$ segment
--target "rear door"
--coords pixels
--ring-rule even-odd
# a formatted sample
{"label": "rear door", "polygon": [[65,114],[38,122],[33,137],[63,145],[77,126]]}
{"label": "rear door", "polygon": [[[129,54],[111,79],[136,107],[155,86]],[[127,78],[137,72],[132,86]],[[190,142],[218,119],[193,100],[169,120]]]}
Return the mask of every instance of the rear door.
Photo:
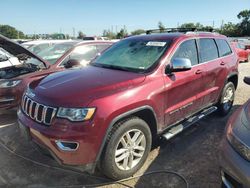
{"label": "rear door", "polygon": [[225,83],[226,77],[227,79],[228,70],[227,66],[232,60],[232,55],[231,57],[232,52],[227,41],[223,39],[204,38],[200,38],[198,43],[199,45],[201,64],[202,62],[205,66],[205,70],[206,69],[204,76],[204,82],[205,90],[201,97],[204,97],[203,106],[209,106],[217,102],[218,98]]}
{"label": "rear door", "polygon": [[181,43],[172,57],[171,61],[175,58],[186,58],[190,60],[192,64],[192,69],[187,71],[180,72],[176,72],[171,75],[165,75],[165,102],[165,125],[169,125],[177,122],[182,120],[191,114],[197,111],[201,108],[202,100],[198,99],[197,101],[197,95],[203,92],[204,88],[203,75],[205,71],[203,64],[198,64],[198,59],[197,44],[195,39],[191,39]]}

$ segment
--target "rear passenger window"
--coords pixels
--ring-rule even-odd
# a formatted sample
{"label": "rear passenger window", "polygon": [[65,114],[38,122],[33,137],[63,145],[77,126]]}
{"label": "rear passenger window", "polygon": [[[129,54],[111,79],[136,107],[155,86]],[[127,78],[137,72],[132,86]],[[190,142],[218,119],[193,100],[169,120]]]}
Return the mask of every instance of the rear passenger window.
{"label": "rear passenger window", "polygon": [[184,42],[180,45],[178,49],[175,53],[172,59],[177,58],[185,58],[190,59],[192,65],[194,65],[198,64],[198,56],[196,44],[195,40],[193,39],[194,40],[189,40]]}
{"label": "rear passenger window", "polygon": [[218,45],[219,55],[221,57],[226,56],[232,53],[232,51],[227,41],[222,39],[216,39],[217,47]]}
{"label": "rear passenger window", "polygon": [[218,52],[217,47],[215,43],[214,39],[199,39],[199,43],[200,55],[201,61],[202,63],[205,62],[216,59],[217,57],[218,59]]}

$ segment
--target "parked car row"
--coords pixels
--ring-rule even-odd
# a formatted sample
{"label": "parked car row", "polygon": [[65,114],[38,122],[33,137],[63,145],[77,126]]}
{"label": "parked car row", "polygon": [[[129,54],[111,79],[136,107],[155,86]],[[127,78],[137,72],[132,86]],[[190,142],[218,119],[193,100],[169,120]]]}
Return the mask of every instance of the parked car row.
{"label": "parked car row", "polygon": [[234,47],[239,58],[239,61],[242,62],[250,62],[250,49],[248,49],[246,45],[243,43],[235,41],[236,42],[231,42],[231,45]]}
{"label": "parked car row", "polygon": [[26,48],[30,50],[32,52],[36,54],[56,44],[66,42],[69,40],[33,40],[35,41],[30,41],[22,43],[21,45]]}
{"label": "parked car row", "polygon": [[62,42],[54,45],[40,52],[36,55],[30,51],[19,45],[11,41],[3,36],[0,36],[0,49],[2,49],[11,57],[6,60],[10,63],[6,67],[6,61],[0,61],[0,110],[4,110],[18,107],[21,101],[22,96],[25,89],[29,83],[35,80],[40,79],[52,73],[64,70],[70,68],[78,66],[84,66],[112,44],[112,42],[107,41],[72,41]]}
{"label": "parked car row", "polygon": [[[107,41],[70,41],[54,44],[36,55],[0,35],[0,48],[15,56],[20,64],[6,67],[0,69],[0,108],[5,109],[18,107],[18,117],[19,127],[23,136],[35,143],[39,148],[47,151],[62,165],[72,167],[78,166],[87,171],[93,173],[98,168],[107,176],[113,179],[120,179],[129,177],[139,170],[144,163],[151,149],[152,144],[160,137],[168,140],[180,133],[202,118],[216,111],[223,116],[227,115],[232,108],[238,81],[238,62],[244,60],[237,56],[239,44],[234,43],[230,44],[225,36],[214,33],[202,32],[191,32],[173,33],[152,34],[130,37],[115,43]],[[221,171],[223,184],[227,187],[249,186],[248,176],[250,169],[248,162],[250,160],[248,132],[250,110],[248,103],[244,106],[238,109],[228,122],[226,137],[222,142]],[[245,82],[250,84],[250,79],[245,78]]]}

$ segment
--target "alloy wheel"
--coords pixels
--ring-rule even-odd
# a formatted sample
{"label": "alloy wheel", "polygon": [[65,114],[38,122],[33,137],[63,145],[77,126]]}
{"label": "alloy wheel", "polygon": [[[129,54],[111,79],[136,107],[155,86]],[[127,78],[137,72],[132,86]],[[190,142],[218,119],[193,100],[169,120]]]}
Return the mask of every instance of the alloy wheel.
{"label": "alloy wheel", "polygon": [[120,170],[129,170],[135,167],[140,161],[144,154],[144,153],[146,146],[146,140],[145,136],[143,132],[137,129],[133,129],[128,131],[121,137],[121,138],[118,143],[115,152],[115,163]]}

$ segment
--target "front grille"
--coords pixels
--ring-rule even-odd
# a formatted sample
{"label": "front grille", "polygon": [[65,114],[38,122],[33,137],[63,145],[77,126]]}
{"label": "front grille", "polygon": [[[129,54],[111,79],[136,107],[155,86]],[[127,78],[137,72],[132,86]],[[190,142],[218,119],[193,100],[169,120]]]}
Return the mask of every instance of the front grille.
{"label": "front grille", "polygon": [[44,124],[48,126],[51,124],[52,120],[54,117],[56,113],[57,109],[52,107],[47,106],[42,104],[40,104],[31,99],[25,95],[23,98],[21,106],[24,113],[32,119],[39,123]]}

